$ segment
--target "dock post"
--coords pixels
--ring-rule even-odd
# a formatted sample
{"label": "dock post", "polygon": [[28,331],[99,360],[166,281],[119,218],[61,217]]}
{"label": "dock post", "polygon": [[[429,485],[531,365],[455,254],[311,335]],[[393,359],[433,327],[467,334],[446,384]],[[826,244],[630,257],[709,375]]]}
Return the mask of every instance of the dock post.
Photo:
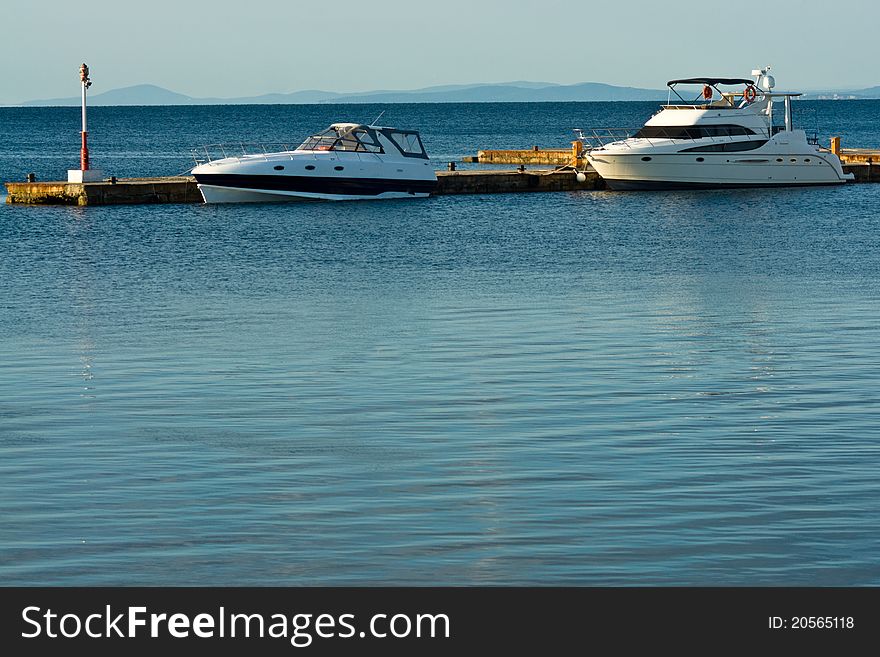
{"label": "dock post", "polygon": [[840,157],[840,151],[841,137],[831,137],[830,142],[830,149],[833,154]]}
{"label": "dock post", "polygon": [[579,163],[583,156],[583,142],[579,140],[573,140],[572,143],[572,154],[573,162],[576,166]]}

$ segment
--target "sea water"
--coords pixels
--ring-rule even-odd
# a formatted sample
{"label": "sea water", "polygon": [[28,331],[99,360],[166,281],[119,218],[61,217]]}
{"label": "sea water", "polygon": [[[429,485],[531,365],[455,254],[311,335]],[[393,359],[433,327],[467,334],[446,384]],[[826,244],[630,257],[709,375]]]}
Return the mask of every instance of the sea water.
{"label": "sea water", "polygon": [[[838,188],[648,193],[594,192],[441,197],[406,201],[219,206],[0,207],[0,583],[32,585],[307,584],[880,585],[880,185],[850,185]],[[220,141],[295,142],[335,120],[368,121],[385,108],[383,123],[419,130],[438,167],[482,148],[566,147],[573,127],[638,125],[655,109],[646,103],[96,108],[90,113],[94,165],[118,176],[174,175],[192,166],[188,149]],[[4,180],[61,178],[78,160],[76,108],[0,108],[0,174]],[[800,103],[806,125],[853,146],[880,147],[880,101]]]}

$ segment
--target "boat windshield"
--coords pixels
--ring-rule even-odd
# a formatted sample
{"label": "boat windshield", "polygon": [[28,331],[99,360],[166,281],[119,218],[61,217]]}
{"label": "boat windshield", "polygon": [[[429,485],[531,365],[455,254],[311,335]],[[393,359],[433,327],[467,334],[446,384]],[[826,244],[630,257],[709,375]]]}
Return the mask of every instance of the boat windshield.
{"label": "boat windshield", "polygon": [[368,127],[356,125],[345,125],[343,126],[333,126],[315,135],[311,136],[300,145],[297,150],[342,151],[348,151],[374,153],[380,153],[384,152],[376,137],[375,133]]}

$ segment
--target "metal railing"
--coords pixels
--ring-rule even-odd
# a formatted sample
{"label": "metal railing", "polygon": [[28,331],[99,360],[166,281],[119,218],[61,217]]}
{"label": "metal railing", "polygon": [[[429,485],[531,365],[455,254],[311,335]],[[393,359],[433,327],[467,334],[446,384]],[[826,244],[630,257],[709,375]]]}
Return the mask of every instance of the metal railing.
{"label": "metal railing", "polygon": [[595,148],[599,148],[612,143],[622,143],[633,136],[639,129],[611,128],[603,128],[589,129],[589,135],[586,130],[577,128],[574,131],[579,141],[583,143],[585,150],[590,150]]}
{"label": "metal railing", "polygon": [[[652,131],[657,133],[651,137],[635,137],[642,128],[631,129],[617,128],[574,129],[577,139],[582,142],[586,151],[613,144],[631,147],[628,139],[636,139],[655,147],[657,141],[662,139],[664,143],[692,143],[697,140],[709,139],[711,143],[727,143],[733,140],[749,140],[757,137],[766,138],[784,130],[784,126],[772,126],[771,131],[772,135],[768,135],[766,129],[763,136],[756,134],[707,134],[696,136],[682,136],[682,128],[678,127],[665,130],[661,127],[652,127]],[[808,143],[818,145],[818,130],[805,130]]]}
{"label": "metal railing", "polygon": [[636,136],[642,128],[633,129],[615,128],[602,128],[590,129],[588,135],[586,130],[574,129],[578,139],[583,143],[586,150],[604,147],[611,144],[631,146],[627,139],[636,139],[641,142],[654,146],[661,140],[665,143],[692,143],[698,140],[710,139],[710,143],[727,143],[734,139],[747,139],[760,136],[756,134],[744,134],[740,133],[718,134],[683,135],[683,128],[679,127],[672,127],[668,130],[658,127],[652,127],[652,136]]}
{"label": "metal railing", "polygon": [[232,158],[237,159],[259,157],[273,153],[294,151],[300,144],[264,142],[239,142],[234,144],[210,144],[191,150],[196,166],[209,163],[221,159],[227,159]]}

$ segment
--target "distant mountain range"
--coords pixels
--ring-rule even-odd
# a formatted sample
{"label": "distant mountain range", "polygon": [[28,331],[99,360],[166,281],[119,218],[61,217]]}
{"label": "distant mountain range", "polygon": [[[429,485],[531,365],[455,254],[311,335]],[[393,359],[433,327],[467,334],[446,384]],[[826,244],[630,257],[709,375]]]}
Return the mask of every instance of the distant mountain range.
{"label": "distant mountain range", "polygon": [[[95,106],[126,105],[187,105],[254,104],[417,103],[478,102],[553,102],[576,101],[653,101],[666,99],[667,91],[609,85],[590,82],[568,85],[539,82],[518,81],[506,83],[436,86],[413,90],[385,90],[355,93],[346,93],[312,90],[233,98],[199,98],[187,96],[150,84],[137,85],[90,95],[89,104]],[[853,91],[825,91],[804,93],[804,99],[880,99],[880,85],[870,88]],[[79,106],[80,96],[28,101],[21,104],[27,106]]]}
{"label": "distant mountain range", "polygon": [[844,90],[833,91],[813,92],[804,95],[804,98],[813,99],[880,99],[880,85],[868,88],[854,91]]}
{"label": "distant mountain range", "polygon": [[[229,98],[196,98],[177,93],[154,85],[144,84],[93,94],[89,99],[89,105],[202,105],[225,104],[318,104],[343,103],[501,102],[584,101],[611,101],[658,100],[666,97],[665,91],[616,86],[597,83],[585,83],[570,85],[534,82],[512,82],[496,84],[449,85],[404,91],[385,90],[355,93],[343,93],[315,90],[267,94],[258,96]],[[79,106],[80,96],[29,101],[21,104],[28,106]]]}

